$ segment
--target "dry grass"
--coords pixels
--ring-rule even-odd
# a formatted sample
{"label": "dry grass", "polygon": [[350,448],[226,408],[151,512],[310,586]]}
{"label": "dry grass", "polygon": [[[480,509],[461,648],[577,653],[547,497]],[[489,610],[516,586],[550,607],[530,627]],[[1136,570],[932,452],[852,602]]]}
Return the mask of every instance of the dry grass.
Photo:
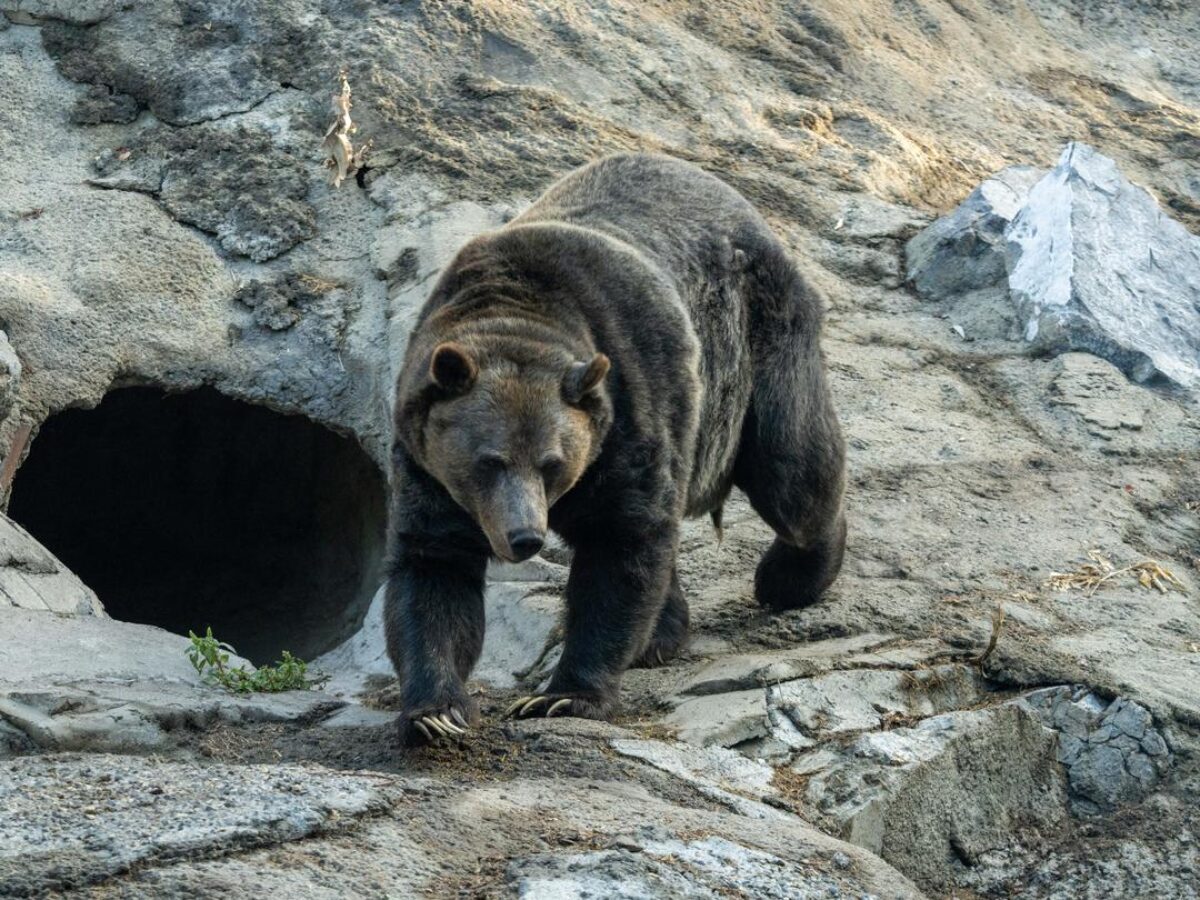
{"label": "dry grass", "polygon": [[787,766],[774,768],[772,784],[783,799],[797,809],[802,809],[805,805],[807,788],[811,776],[799,773]]}
{"label": "dry grass", "polygon": [[1055,591],[1083,590],[1087,592],[1087,596],[1092,596],[1103,586],[1115,580],[1131,577],[1144,588],[1156,590],[1164,594],[1173,589],[1186,593],[1183,583],[1170,571],[1154,560],[1145,560],[1118,568],[1098,550],[1088,551],[1087,561],[1080,562],[1075,570],[1067,572],[1052,572],[1044,585]]}

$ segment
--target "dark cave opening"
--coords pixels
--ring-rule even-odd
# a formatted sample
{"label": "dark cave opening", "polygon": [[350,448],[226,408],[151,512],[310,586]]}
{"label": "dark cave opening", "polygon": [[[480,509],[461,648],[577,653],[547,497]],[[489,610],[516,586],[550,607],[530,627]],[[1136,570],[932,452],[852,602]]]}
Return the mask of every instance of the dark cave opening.
{"label": "dark cave opening", "polygon": [[155,388],[114,389],[95,409],[68,409],[47,419],[13,483],[9,513],[89,585],[115,619],[155,625],[181,634],[211,626],[215,635],[255,663],[273,662],[285,649],[307,660],[335,646],[359,628],[381,577],[386,515],[386,481],[378,468],[357,443],[302,416],[286,415],[226,397],[210,387],[171,395]]}

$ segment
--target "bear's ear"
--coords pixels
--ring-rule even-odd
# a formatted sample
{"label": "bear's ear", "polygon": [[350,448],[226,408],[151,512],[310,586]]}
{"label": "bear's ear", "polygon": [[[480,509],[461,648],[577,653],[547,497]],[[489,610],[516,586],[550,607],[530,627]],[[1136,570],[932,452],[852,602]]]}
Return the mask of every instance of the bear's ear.
{"label": "bear's ear", "polygon": [[478,373],[478,367],[465,348],[455,343],[442,343],[435,348],[430,365],[430,377],[434,384],[446,391],[457,394],[465,393],[473,386]]}
{"label": "bear's ear", "polygon": [[564,380],[563,392],[566,401],[573,404],[577,403],[585,396],[596,389],[602,383],[610,368],[610,360],[604,353],[598,353],[588,362],[576,362],[568,371]]}

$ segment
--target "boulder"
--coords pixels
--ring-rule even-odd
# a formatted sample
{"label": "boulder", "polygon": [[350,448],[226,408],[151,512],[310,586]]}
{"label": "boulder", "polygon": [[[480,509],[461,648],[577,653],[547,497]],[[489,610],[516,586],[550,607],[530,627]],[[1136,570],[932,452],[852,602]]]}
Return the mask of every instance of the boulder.
{"label": "boulder", "polygon": [[1030,166],[1013,166],[1003,170],[982,183],[950,214],[939,219],[911,239],[905,247],[906,279],[923,296],[940,299],[997,284],[1005,278],[1006,230],[1026,202],[1030,190],[1045,173]]}
{"label": "boulder", "polygon": [[1007,291],[1016,317],[1014,337],[1043,352],[1086,351],[1112,362],[1138,383],[1157,376],[1190,390],[1200,385],[1200,239],[1167,215],[1149,192],[1125,179],[1115,162],[1085,144],[1072,142],[1064,149],[1055,168],[1044,174],[1028,167],[1010,167],[982,184],[958,208],[911,239],[907,246],[907,280],[924,298],[950,301],[972,291],[992,287]]}
{"label": "boulder", "polygon": [[[1016,702],[993,708],[950,713],[925,719],[914,727],[865,733],[809,777],[805,797],[844,838],[882,856],[927,888],[936,886],[947,890],[990,849],[1012,840],[1019,826],[1050,830],[1066,817],[1065,779],[1056,757],[1055,732],[1043,726],[1031,710]],[[808,772],[802,758],[800,772]]]}
{"label": "boulder", "polygon": [[1084,350],[1112,361],[1139,383],[1158,374],[1183,387],[1200,387],[1200,239],[1164,213],[1153,196],[1124,178],[1113,161],[1086,145],[1072,142],[1063,152],[1056,167],[1032,188],[1025,204],[1007,229],[1008,286],[1022,323],[1024,339],[1049,351]]}
{"label": "boulder", "polygon": [[676,731],[678,737],[685,742],[699,746],[733,747],[755,739],[767,737],[772,729],[768,719],[765,690],[755,689],[685,698],[664,720],[664,724]]}
{"label": "boulder", "polygon": [[[154,627],[116,621],[104,616],[67,616],[16,608],[0,610],[0,707],[0,758],[36,747],[43,750],[85,750],[97,752],[149,752],[169,750],[187,728],[206,728],[218,723],[237,724],[318,719],[345,704],[323,691],[311,690],[264,694],[234,694],[206,682],[187,659],[188,639]],[[250,665],[244,658],[232,657],[230,666]]]}

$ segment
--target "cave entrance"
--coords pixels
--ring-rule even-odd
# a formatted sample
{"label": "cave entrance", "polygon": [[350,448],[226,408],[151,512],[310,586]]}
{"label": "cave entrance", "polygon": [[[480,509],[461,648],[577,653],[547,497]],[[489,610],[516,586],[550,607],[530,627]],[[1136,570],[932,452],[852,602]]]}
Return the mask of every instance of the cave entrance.
{"label": "cave entrance", "polygon": [[208,387],[175,395],[141,387],[114,390],[94,409],[69,409],[46,420],[13,484],[9,513],[89,585],[115,619],[155,625],[182,634],[211,625],[215,635],[257,664],[274,661],[284,649],[309,660],[341,642],[359,628],[381,576],[386,514],[386,483],[379,469],[357,443],[303,417],[285,415],[229,398]]}

